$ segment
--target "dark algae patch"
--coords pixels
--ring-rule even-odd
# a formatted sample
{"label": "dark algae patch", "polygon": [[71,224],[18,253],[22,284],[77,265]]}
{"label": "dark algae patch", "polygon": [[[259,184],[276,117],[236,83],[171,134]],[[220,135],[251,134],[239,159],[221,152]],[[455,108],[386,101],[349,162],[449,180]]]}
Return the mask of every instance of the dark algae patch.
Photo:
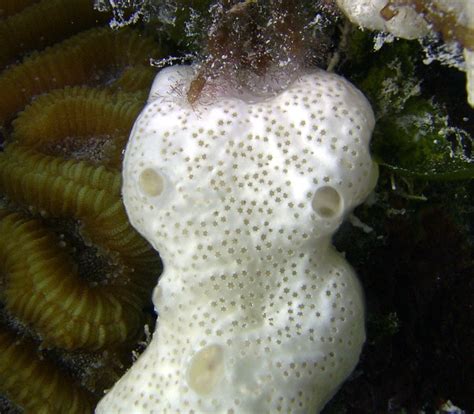
{"label": "dark algae patch", "polygon": [[378,52],[373,50],[374,34],[354,29],[341,70],[362,89],[372,104],[377,120],[371,149],[380,166],[381,175],[373,199],[355,211],[355,215],[372,230],[366,232],[347,223],[335,237],[337,249],[343,251],[358,273],[366,293],[367,327],[367,341],[359,364],[351,377],[324,410],[324,414],[349,413],[436,413],[448,399],[465,412],[474,411],[474,362],[471,355],[474,343],[473,189],[474,162],[472,156],[472,140],[474,129],[474,110],[466,103],[465,76],[457,70],[435,62],[428,66],[422,63],[424,53],[419,42],[399,40],[384,44]]}

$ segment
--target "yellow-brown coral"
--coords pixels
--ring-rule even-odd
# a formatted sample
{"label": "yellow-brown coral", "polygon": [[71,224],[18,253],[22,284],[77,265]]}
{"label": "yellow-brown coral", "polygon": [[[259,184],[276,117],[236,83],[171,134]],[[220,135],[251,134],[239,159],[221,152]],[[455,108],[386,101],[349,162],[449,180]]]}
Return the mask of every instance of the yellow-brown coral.
{"label": "yellow-brown coral", "polygon": [[144,93],[111,93],[110,91],[84,87],[67,87],[39,97],[13,121],[12,141],[32,148],[39,149],[46,154],[78,159],[84,157],[99,164],[120,169],[122,152],[132,125],[143,105]]}
{"label": "yellow-brown coral", "polygon": [[[151,290],[156,281],[159,258],[130,226],[120,199],[120,175],[121,153],[134,119],[144,102],[154,71],[148,64],[149,57],[160,57],[162,53],[154,40],[131,28],[115,32],[108,28],[94,28],[39,52],[34,52],[20,63],[6,68],[0,75],[0,128],[6,144],[0,156],[0,320],[0,392],[30,413],[91,413],[95,402],[125,369],[129,354],[143,336],[143,325],[148,319]],[[35,9],[54,14],[58,4],[58,20],[68,15],[60,9],[70,1],[60,0],[22,1],[15,5],[6,0],[0,0],[0,12],[12,16],[0,22],[27,22]],[[88,28],[93,11],[85,10],[87,0],[73,0],[79,18]],[[17,25],[20,32],[10,36],[5,44],[20,39],[32,39],[26,47],[38,47],[25,25]],[[54,33],[50,31],[45,42],[54,42],[58,35],[69,36],[72,28],[65,24]],[[25,50],[12,47],[3,62],[19,57]],[[1,28],[0,24],[0,46],[4,40]]]}
{"label": "yellow-brown coral", "polygon": [[66,36],[74,34],[94,26],[99,22],[106,22],[108,15],[96,12],[91,6],[89,0],[44,0],[25,9],[22,13],[18,13],[0,21],[0,66],[9,63],[17,56],[28,50],[42,48],[55,42]]}
{"label": "yellow-brown coral", "polygon": [[0,0],[0,18],[4,18],[17,13],[23,9],[33,4],[38,2],[40,0]]}
{"label": "yellow-brown coral", "polygon": [[71,376],[63,372],[52,362],[38,357],[34,342],[24,339],[20,339],[5,327],[0,325],[0,387],[6,395],[17,402],[27,413],[44,414],[58,414],[62,413],[75,414],[80,414],[92,412],[96,398],[79,385]]}
{"label": "yellow-brown coral", "polygon": [[[107,346],[112,347],[131,339],[135,338],[143,320],[142,309],[143,300],[138,299],[139,294],[127,284],[120,282],[116,285],[109,283],[94,286],[89,284],[79,276],[77,266],[65,249],[61,249],[61,239],[37,220],[24,218],[19,213],[7,214],[0,210],[0,233],[8,236],[0,240],[0,260],[5,275],[4,292],[6,309],[35,330],[43,339],[44,345],[72,349],[80,349],[98,350]],[[66,185],[71,193],[80,193],[84,186],[79,191]],[[149,281],[154,281],[153,276],[148,272]],[[128,278],[133,279],[134,275],[129,273]],[[144,283],[142,271],[140,277]],[[4,178],[3,170],[0,174]]]}
{"label": "yellow-brown coral", "polygon": [[[95,28],[75,36],[40,53],[34,53],[20,64],[10,67],[0,75],[0,88],[2,95],[0,102],[0,126],[10,119],[30,101],[31,97],[56,89],[74,85],[89,85],[110,84],[119,79],[122,72],[129,67],[138,65],[143,72],[143,65],[147,65],[150,57],[160,55],[157,45],[152,39],[145,37],[138,32],[130,29],[125,29],[115,32],[107,28]],[[126,83],[128,90],[142,86],[143,78],[139,77],[137,86],[130,81]],[[152,73],[151,67],[147,73]]]}

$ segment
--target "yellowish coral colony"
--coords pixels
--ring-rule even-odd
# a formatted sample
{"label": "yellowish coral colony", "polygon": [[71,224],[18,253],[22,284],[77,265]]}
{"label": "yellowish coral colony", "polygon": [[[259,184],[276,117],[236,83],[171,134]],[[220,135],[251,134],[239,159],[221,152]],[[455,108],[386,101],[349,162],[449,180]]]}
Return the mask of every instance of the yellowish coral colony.
{"label": "yellowish coral colony", "polygon": [[[120,198],[121,184],[120,172],[122,152],[133,122],[142,106],[153,75],[148,63],[149,56],[160,57],[160,50],[153,40],[133,30],[113,31],[106,27],[90,28],[107,20],[109,16],[95,12],[88,0],[67,0],[13,1],[0,0],[0,65],[5,67],[0,74],[0,130],[4,145],[0,160],[0,393],[9,399],[12,406],[4,407],[0,401],[0,413],[15,406],[27,413],[90,413],[105,387],[110,387],[129,362],[132,348],[143,335],[143,325],[148,319],[147,307],[160,267],[159,257],[129,224]],[[44,50],[34,51],[22,59],[23,54],[47,46]]]}

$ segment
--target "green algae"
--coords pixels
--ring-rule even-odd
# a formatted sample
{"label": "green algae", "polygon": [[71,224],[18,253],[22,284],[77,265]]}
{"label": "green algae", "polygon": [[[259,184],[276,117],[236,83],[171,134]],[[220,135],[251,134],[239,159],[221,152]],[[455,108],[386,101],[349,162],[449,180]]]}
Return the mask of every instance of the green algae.
{"label": "green algae", "polygon": [[[373,51],[373,37],[372,33],[355,30],[348,48],[349,61],[345,70],[351,73],[351,77],[356,84],[366,95],[372,104],[377,120],[371,147],[375,160],[395,174],[427,180],[461,180],[474,178],[474,160],[471,155],[472,136],[468,132],[453,122],[443,98],[426,90],[420,68],[423,64],[421,60],[423,54],[420,46],[417,42],[402,40],[395,40],[391,43],[385,43],[379,51]],[[465,99],[461,93],[460,100]]]}

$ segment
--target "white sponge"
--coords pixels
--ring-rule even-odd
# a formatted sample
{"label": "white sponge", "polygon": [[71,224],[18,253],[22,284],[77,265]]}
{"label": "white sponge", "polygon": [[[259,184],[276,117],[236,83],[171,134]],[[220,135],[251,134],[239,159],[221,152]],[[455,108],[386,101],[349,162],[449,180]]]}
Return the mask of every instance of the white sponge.
{"label": "white sponge", "polygon": [[215,96],[207,106],[190,107],[185,94],[193,75],[189,67],[178,66],[162,70],[154,83],[149,102],[136,122],[125,154],[123,196],[131,222],[161,254],[165,269],[153,296],[158,318],[157,329],[149,346],[132,367],[99,404],[97,413],[227,413],[314,413],[321,409],[356,365],[365,337],[362,292],[353,270],[331,244],[331,237],[349,211],[364,200],[375,185],[377,170],[370,156],[368,146],[374,122],[373,113],[365,97],[347,81],[336,75],[317,70],[303,75],[279,95],[255,100]]}

